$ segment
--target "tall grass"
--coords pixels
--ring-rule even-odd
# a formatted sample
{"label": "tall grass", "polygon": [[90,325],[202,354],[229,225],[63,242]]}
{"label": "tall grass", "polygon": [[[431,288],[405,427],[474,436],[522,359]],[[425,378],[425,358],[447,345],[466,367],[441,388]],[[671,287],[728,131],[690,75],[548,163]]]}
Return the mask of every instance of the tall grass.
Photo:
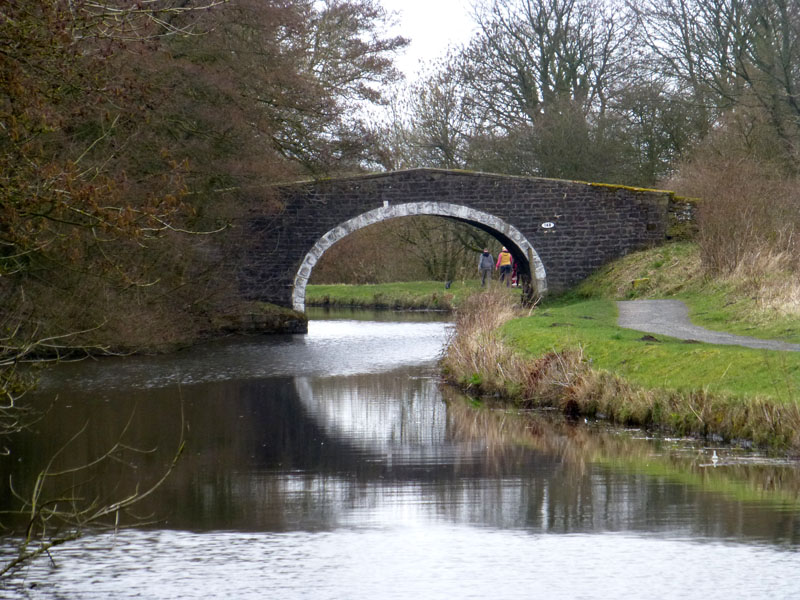
{"label": "tall grass", "polygon": [[507,398],[521,407],[554,407],[567,415],[603,418],[615,423],[647,427],[684,435],[718,438],[729,441],[751,442],[759,446],[800,451],[800,405],[796,399],[787,401],[758,396],[745,398],[722,392],[711,392],[704,387],[676,389],[648,388],[631,382],[613,373],[595,369],[579,343],[558,347],[534,357],[526,356],[503,338],[499,327],[522,312],[509,296],[497,291],[474,295],[458,309],[454,337],[443,359],[444,372],[448,379],[471,393]]}
{"label": "tall grass", "polygon": [[504,323],[520,314],[519,301],[504,290],[495,288],[485,292],[477,293],[467,297],[456,311],[455,334],[448,347],[443,362],[443,366],[449,378],[471,387],[479,388],[484,393],[504,394],[509,386],[513,386],[515,381],[519,381],[524,361],[503,343],[499,330]]}
{"label": "tall grass", "polygon": [[670,184],[681,193],[701,198],[698,209],[698,242],[703,266],[707,275],[734,285],[744,293],[755,296],[763,309],[777,311],[782,314],[800,314],[800,194],[800,181],[796,175],[788,175],[773,164],[749,158],[717,156],[706,156],[682,168],[680,175]]}

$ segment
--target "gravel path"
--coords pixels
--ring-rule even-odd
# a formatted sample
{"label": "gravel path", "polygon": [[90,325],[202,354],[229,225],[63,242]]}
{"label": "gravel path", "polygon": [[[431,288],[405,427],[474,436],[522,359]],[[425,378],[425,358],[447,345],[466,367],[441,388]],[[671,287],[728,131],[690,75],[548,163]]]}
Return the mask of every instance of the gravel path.
{"label": "gravel path", "polygon": [[692,324],[689,319],[687,306],[680,300],[638,300],[634,301],[618,301],[619,315],[618,326],[654,334],[660,334],[680,339],[693,340],[715,344],[737,345],[760,349],[792,351],[800,351],[800,344],[792,344],[779,341],[760,339],[709,330]]}

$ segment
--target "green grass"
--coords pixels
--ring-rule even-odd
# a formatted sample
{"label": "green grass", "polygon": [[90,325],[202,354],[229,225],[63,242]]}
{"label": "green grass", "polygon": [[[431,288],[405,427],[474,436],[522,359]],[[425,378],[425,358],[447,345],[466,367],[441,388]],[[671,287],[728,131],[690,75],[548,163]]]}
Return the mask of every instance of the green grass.
{"label": "green grass", "polygon": [[700,259],[697,245],[687,242],[665,244],[645,251],[632,253],[608,264],[577,286],[573,293],[578,296],[623,299],[634,299],[672,296],[703,287],[703,280],[700,269]]}
{"label": "green grass", "polygon": [[[701,269],[698,246],[689,242],[667,244],[631,254],[606,266],[570,292],[569,297],[576,298],[632,299],[671,298],[683,300],[688,306],[692,323],[711,329],[741,335],[800,343],[800,316],[781,313],[761,307],[762,298],[752,288],[751,282],[714,280],[705,277]],[[764,274],[764,280],[768,281],[768,274]],[[778,277],[790,275],[778,273]]]}
{"label": "green grass", "polygon": [[[466,281],[454,281],[448,290],[442,282],[430,281],[402,282],[365,285],[347,285],[343,284],[321,285],[308,285],[306,289],[306,305],[311,306],[322,306],[326,305],[410,309],[432,309],[451,310],[459,305],[465,297],[481,289],[479,280],[468,280]],[[519,293],[517,288],[512,292]]]}
{"label": "green grass", "polygon": [[800,399],[800,353],[757,350],[742,347],[692,343],[658,335],[657,342],[647,341],[645,333],[616,327],[617,313],[614,301],[607,299],[576,300],[563,299],[540,308],[529,317],[513,320],[504,326],[503,333],[516,349],[529,356],[539,356],[548,352],[580,347],[586,360],[590,361],[593,368],[613,372],[646,388],[659,388],[682,391],[704,389],[709,392],[743,396],[760,396],[783,402]]}
{"label": "green grass", "polygon": [[753,310],[754,297],[739,294],[729,285],[719,284],[715,286],[708,285],[701,291],[692,291],[677,295],[678,299],[684,300],[689,307],[692,322],[707,328],[736,334],[762,338],[780,340],[792,343],[800,343],[800,319],[790,316],[757,312]]}

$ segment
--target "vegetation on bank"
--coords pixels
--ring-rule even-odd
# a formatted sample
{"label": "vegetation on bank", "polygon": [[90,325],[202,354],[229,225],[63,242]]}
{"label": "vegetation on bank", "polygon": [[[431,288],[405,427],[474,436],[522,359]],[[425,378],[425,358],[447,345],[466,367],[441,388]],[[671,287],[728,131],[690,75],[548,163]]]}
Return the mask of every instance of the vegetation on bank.
{"label": "vegetation on bank", "polygon": [[455,282],[448,291],[439,282],[412,282],[367,286],[308,286],[309,304],[428,308],[448,305],[456,310],[458,332],[443,364],[448,378],[475,394],[501,396],[520,406],[556,407],[569,414],[605,418],[617,423],[654,428],[683,435],[708,436],[729,441],[751,442],[765,447],[800,450],[800,354],[689,342],[617,327],[616,299],[678,298],[689,304],[692,321],[708,328],[761,338],[800,342],[800,310],[784,297],[786,285],[777,289],[770,283],[787,281],[791,275],[772,269],[757,276],[734,270],[725,277],[712,277],[703,269],[700,245],[683,241],[635,253],[608,265],[568,294],[547,300],[531,310],[520,309],[515,291],[495,286],[483,294],[477,282]]}
{"label": "vegetation on bank", "polygon": [[615,326],[616,312],[611,299],[565,299],[523,315],[507,296],[491,292],[469,298],[457,313],[457,333],[443,361],[446,377],[476,394],[501,396],[522,407],[554,407],[571,416],[601,417],[615,423],[653,428],[682,435],[703,436],[779,449],[800,450],[800,354],[760,351],[745,348],[697,344],[653,336]]}
{"label": "vegetation on bank", "polygon": [[770,352],[737,346],[707,344],[648,334],[616,326],[617,310],[613,300],[596,299],[568,302],[533,311],[529,317],[506,324],[502,329],[504,339],[526,356],[538,357],[554,351],[580,350],[593,368],[614,373],[632,383],[648,388],[660,388],[684,392],[702,389],[707,393],[743,396],[761,396],[782,402],[791,401],[793,392],[800,391],[800,353]]}
{"label": "vegetation on bank", "polygon": [[755,258],[751,261],[741,260],[723,273],[713,273],[706,264],[702,245],[694,242],[678,242],[664,245],[644,251],[633,253],[609,264],[582,283],[567,298],[600,298],[626,300],[631,299],[673,298],[684,300],[689,307],[691,320],[696,324],[715,330],[767,339],[775,339],[795,343],[800,342],[800,282],[791,267],[781,264],[785,254],[771,255],[766,248],[754,249]]}
{"label": "vegetation on bank", "polygon": [[[256,307],[243,298],[230,269],[240,251],[231,224],[255,206],[268,219],[281,213],[281,199],[268,190],[272,183],[313,175],[359,171],[374,146],[358,116],[366,104],[381,104],[385,85],[399,79],[391,59],[408,41],[383,34],[389,15],[376,2],[330,2],[238,0],[209,2],[156,0],[140,5],[88,0],[54,0],[46,2],[5,2],[0,9],[0,233],[0,438],[19,432],[25,394],[35,381],[19,374],[19,365],[64,354],[170,350],[228,331],[249,331],[259,322],[269,330],[294,329],[301,315]],[[262,99],[280,97],[278,105]]]}

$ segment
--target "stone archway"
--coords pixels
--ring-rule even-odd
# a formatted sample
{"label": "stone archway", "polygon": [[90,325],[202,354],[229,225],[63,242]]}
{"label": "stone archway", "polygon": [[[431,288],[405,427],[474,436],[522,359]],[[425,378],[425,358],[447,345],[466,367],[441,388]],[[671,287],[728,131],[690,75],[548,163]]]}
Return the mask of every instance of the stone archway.
{"label": "stone archway", "polygon": [[338,241],[357,230],[376,223],[395,218],[418,215],[428,215],[452,218],[478,227],[490,233],[503,243],[512,253],[520,265],[519,273],[525,287],[525,294],[530,297],[544,295],[547,289],[545,268],[537,252],[520,231],[508,223],[490,214],[460,205],[438,202],[420,202],[391,205],[385,201],[384,206],[367,212],[340,224],[323,235],[306,255],[299,268],[294,280],[292,295],[292,306],[296,311],[304,312],[306,287],[313,268],[325,251]]}

